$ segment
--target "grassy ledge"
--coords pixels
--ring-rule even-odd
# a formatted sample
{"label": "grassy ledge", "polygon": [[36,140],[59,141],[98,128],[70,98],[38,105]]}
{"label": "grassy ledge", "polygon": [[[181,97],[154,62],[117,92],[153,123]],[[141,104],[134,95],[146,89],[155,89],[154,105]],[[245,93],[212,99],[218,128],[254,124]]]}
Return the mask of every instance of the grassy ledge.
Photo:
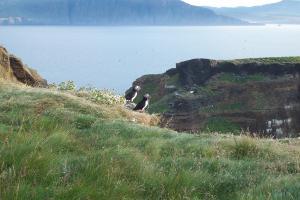
{"label": "grassy ledge", "polygon": [[158,199],[296,199],[300,198],[300,143],[299,139],[283,140],[260,139],[244,136],[239,136],[212,134],[191,135],[158,128],[150,125],[155,124],[155,117],[146,114],[134,113],[124,109],[119,104],[109,105],[102,102],[96,103],[85,95],[80,96],[71,92],[62,92],[58,90],[30,88],[22,86],[0,83],[0,199]]}
{"label": "grassy ledge", "polygon": [[242,64],[253,63],[270,64],[288,64],[286,63],[295,64],[299,64],[300,62],[300,56],[296,56],[294,57],[275,57],[257,58],[251,58],[231,60],[231,62],[235,63],[236,64]]}

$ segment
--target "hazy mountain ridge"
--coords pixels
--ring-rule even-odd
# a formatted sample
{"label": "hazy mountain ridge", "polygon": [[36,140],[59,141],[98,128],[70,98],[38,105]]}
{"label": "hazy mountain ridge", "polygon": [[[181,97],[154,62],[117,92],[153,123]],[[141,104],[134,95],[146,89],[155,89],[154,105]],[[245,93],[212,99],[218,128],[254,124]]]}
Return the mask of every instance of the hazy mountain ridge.
{"label": "hazy mountain ridge", "polygon": [[243,20],[251,22],[271,24],[300,24],[300,0],[284,0],[278,3],[277,3],[260,6],[250,7],[225,8],[210,8],[219,14],[234,17]]}
{"label": "hazy mountain ridge", "polygon": [[15,0],[9,1],[5,0],[1,2],[0,15],[0,20],[2,17],[2,24],[34,24],[67,25],[224,25],[231,24],[236,25],[245,23],[240,20],[215,14],[214,12],[206,8],[203,8],[190,5],[179,0],[153,0],[149,1],[141,0],[62,0],[56,0],[52,1],[48,0]]}

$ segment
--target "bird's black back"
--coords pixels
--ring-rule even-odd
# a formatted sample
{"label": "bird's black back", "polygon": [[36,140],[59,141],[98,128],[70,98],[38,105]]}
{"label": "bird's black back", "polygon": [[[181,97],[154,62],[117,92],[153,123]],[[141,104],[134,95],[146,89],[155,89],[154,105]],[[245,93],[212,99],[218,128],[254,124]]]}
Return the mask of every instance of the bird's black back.
{"label": "bird's black back", "polygon": [[147,98],[143,98],[142,101],[139,102],[133,110],[142,110],[144,107],[147,100],[148,102],[148,99]]}
{"label": "bird's black back", "polygon": [[131,100],[136,92],[133,88],[132,90],[125,95],[125,99],[127,100]]}

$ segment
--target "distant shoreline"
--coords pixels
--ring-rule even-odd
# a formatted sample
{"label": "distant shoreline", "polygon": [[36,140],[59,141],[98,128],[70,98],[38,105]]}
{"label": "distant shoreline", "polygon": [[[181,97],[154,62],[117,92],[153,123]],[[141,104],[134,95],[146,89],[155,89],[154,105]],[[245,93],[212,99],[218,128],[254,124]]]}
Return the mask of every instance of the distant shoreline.
{"label": "distant shoreline", "polygon": [[36,27],[113,27],[111,28],[116,27],[250,27],[254,26],[264,27],[262,26],[271,27],[279,27],[296,26],[300,26],[300,24],[267,24],[251,23],[253,24],[229,25],[166,25],[168,24],[164,25],[78,25],[58,24],[11,24],[0,24],[0,27],[24,27],[22,26],[31,27],[29,26]]}

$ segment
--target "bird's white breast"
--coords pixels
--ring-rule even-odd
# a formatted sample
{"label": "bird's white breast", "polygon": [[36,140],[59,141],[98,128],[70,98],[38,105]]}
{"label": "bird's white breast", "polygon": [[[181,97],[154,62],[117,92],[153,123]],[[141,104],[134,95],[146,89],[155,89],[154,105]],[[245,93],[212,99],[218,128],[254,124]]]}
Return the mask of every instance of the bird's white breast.
{"label": "bird's white breast", "polygon": [[134,95],[135,96],[133,96],[131,101],[133,101],[137,96],[137,92],[135,92]]}
{"label": "bird's white breast", "polygon": [[142,110],[144,111],[147,107],[149,103],[148,99],[145,103],[145,104]]}

